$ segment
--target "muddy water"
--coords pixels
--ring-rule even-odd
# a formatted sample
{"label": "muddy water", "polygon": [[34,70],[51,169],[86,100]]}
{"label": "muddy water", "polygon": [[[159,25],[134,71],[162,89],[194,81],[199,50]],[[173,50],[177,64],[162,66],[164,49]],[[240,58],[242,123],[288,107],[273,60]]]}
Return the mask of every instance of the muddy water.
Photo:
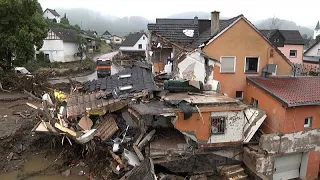
{"label": "muddy water", "polygon": [[[0,180],[19,180],[19,176],[23,175],[23,174],[41,170],[51,165],[57,156],[50,155],[52,156],[48,157],[45,153],[41,153],[39,154],[29,155],[26,162],[21,170],[0,174]],[[86,180],[88,179],[87,175],[79,176],[78,173],[82,170],[86,172],[87,174],[87,169],[83,167],[78,166],[71,169],[71,173],[68,177],[62,176],[62,175],[59,171],[53,172],[48,172],[44,175],[39,175],[28,178],[27,180]]]}

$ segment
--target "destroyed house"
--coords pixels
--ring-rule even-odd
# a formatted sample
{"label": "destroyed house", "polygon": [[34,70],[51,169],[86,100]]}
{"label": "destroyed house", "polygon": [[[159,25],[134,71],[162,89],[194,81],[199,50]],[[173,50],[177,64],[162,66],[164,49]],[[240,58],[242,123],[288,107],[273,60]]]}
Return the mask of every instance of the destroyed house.
{"label": "destroyed house", "polygon": [[86,82],[83,87],[84,94],[75,94],[68,97],[68,106],[67,104],[68,112],[68,117],[79,116],[88,110],[100,110],[103,115],[107,112],[113,112],[122,108],[127,105],[127,104],[133,98],[143,97],[151,94],[158,89],[153,79],[153,75],[149,67],[141,63],[137,63],[132,67],[124,70],[114,75],[101,79]]}
{"label": "destroyed house", "polygon": [[[183,92],[161,92],[157,96],[161,96],[161,101],[153,100],[146,102],[134,104],[130,104],[128,111],[131,115],[138,126],[144,131],[147,127],[160,128],[158,135],[150,144],[146,152],[155,162],[166,166],[167,161],[180,161],[182,154],[189,157],[195,154],[201,154],[201,152],[209,152],[215,156],[216,166],[231,163],[240,162],[241,156],[236,154],[242,149],[242,144],[247,143],[251,140],[258,129],[266,117],[265,113],[258,109],[243,104],[237,100],[227,97],[217,93],[208,91],[201,93]],[[218,153],[220,147],[225,147],[225,154]],[[174,171],[183,172],[185,170],[179,170],[172,167]],[[195,83],[189,82],[198,88],[201,87]],[[226,159],[220,163],[219,158]],[[201,171],[201,168],[197,170]]]}
{"label": "destroyed house", "polygon": [[[197,48],[205,41],[211,36],[210,32],[212,21],[207,19],[198,19],[198,16],[193,19],[165,19],[157,18],[155,24],[148,24],[148,29],[150,33],[151,37],[151,50],[153,53],[151,59],[155,67],[154,68],[156,72],[162,71],[168,57],[176,59],[185,52],[193,50]],[[222,31],[233,22],[238,18],[236,17],[228,19],[220,20],[220,27],[219,31]]]}

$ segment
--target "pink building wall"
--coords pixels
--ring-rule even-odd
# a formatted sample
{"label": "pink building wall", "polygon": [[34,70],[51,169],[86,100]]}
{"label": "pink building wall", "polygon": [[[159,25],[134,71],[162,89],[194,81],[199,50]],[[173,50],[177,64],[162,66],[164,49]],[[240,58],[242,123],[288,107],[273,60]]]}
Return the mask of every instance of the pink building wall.
{"label": "pink building wall", "polygon": [[[278,47],[278,48],[292,63],[296,63],[301,64],[303,63],[303,45],[291,45],[285,44],[284,47]],[[290,50],[297,50],[297,56],[295,57],[290,57]]]}

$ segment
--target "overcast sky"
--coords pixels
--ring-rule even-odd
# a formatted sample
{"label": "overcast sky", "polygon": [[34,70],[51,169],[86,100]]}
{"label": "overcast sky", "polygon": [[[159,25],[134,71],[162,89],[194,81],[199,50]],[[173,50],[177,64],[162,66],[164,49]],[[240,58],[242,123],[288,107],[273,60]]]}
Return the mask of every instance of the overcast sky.
{"label": "overcast sky", "polygon": [[39,0],[43,9],[48,8],[64,8],[68,9],[73,8],[86,8],[101,12],[102,14],[111,15],[119,17],[130,16],[142,16],[151,20],[160,17],[166,17],[170,15],[188,11],[199,11],[210,12],[216,10],[221,12],[220,16],[227,17],[232,17],[243,13],[250,21],[255,21],[271,17],[275,17],[293,21],[302,26],[315,26],[317,21],[320,20],[320,13],[319,9],[320,5],[320,0],[305,0],[301,1],[295,0]]}

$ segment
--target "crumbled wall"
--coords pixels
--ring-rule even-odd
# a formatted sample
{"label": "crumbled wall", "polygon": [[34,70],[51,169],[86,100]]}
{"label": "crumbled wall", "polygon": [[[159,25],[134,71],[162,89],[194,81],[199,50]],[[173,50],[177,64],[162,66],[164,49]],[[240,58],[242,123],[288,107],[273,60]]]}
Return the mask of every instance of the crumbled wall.
{"label": "crumbled wall", "polygon": [[209,143],[213,143],[230,142],[234,142],[241,141],[243,138],[243,133],[244,121],[244,116],[242,112],[243,111],[235,111],[233,112],[214,112],[210,115],[215,116],[227,116],[227,120],[226,124],[225,133],[223,134],[212,134],[209,139],[208,142]]}
{"label": "crumbled wall", "polygon": [[260,148],[270,154],[285,153],[305,152],[312,151],[320,151],[320,129],[313,129],[315,130],[303,131],[302,131],[295,133],[281,135],[277,134],[263,135],[260,139]]}

